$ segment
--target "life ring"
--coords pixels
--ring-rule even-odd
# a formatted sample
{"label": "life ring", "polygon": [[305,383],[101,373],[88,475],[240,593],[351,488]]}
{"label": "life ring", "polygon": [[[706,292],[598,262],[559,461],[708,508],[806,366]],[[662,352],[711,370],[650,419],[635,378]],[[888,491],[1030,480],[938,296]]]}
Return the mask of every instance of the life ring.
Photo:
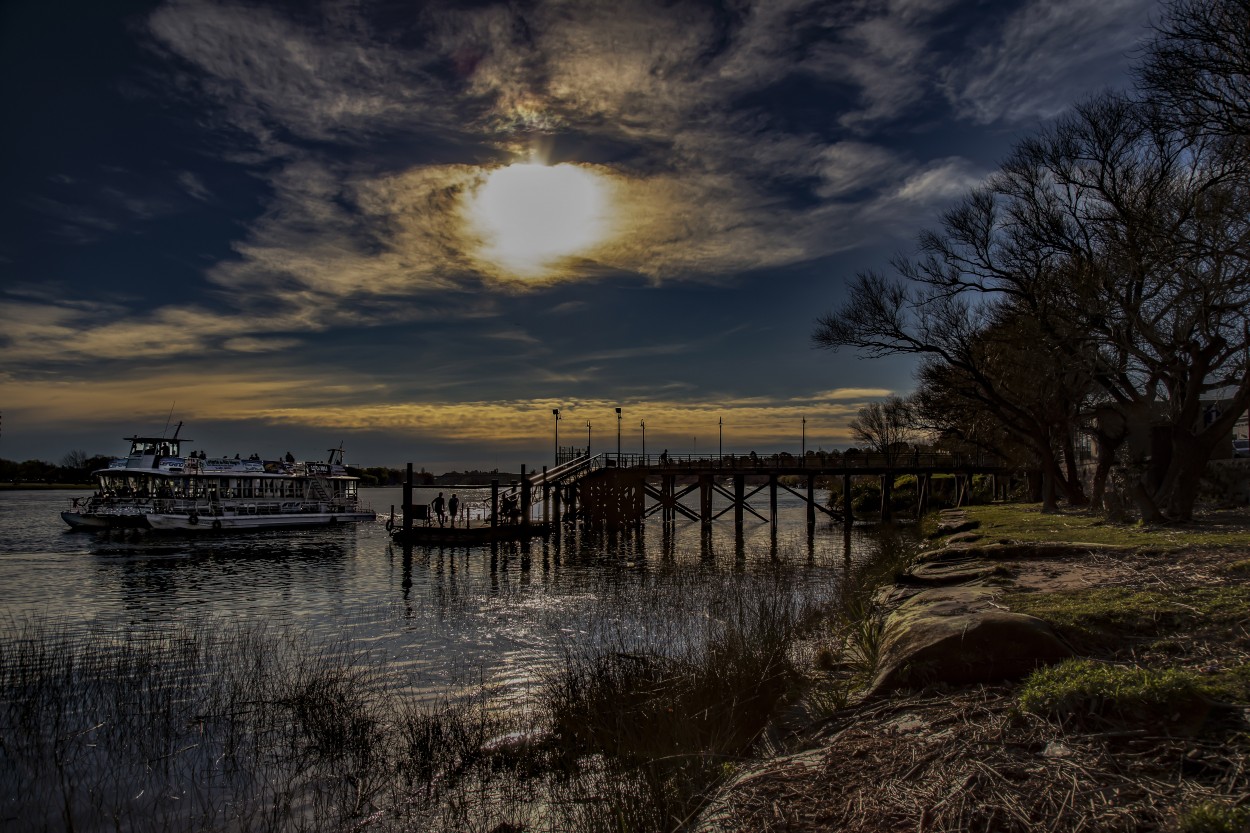
{"label": "life ring", "polygon": [[198,514],[194,511],[189,513],[188,519],[188,523],[193,525],[198,524],[199,520]]}
{"label": "life ring", "polygon": [[388,533],[393,531],[395,525],[393,519],[388,518],[385,524],[385,528]]}
{"label": "life ring", "polygon": [[222,529],[222,524],[220,520],[214,520],[212,523],[212,529]]}

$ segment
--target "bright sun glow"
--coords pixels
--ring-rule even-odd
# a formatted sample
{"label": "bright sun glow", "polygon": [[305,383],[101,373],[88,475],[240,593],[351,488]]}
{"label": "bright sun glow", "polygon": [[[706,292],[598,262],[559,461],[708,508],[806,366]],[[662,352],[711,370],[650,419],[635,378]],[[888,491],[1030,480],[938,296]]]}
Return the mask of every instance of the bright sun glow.
{"label": "bright sun glow", "polygon": [[550,166],[526,163],[513,165],[493,171],[474,196],[469,212],[485,242],[480,256],[517,275],[533,276],[545,271],[559,258],[583,252],[602,240],[607,230],[607,189],[603,178],[586,169],[568,164]]}

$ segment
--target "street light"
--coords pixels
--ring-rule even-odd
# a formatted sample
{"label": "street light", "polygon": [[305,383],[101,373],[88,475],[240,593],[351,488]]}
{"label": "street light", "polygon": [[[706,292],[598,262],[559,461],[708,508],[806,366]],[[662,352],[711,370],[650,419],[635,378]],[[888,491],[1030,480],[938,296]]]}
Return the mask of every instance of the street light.
{"label": "street light", "polygon": [[617,423],[617,463],[620,464],[621,452],[621,428],[622,410],[620,406],[615,408]]}
{"label": "street light", "polygon": [[646,428],[645,419],[640,420],[640,425],[642,432],[642,454],[644,466],[646,463],[645,431]]}
{"label": "street light", "polygon": [[587,435],[587,439],[586,456],[589,457],[591,449],[591,422],[588,418],[586,421]]}
{"label": "street light", "polygon": [[723,417],[718,417],[718,456],[723,462]]}
{"label": "street light", "polygon": [[805,415],[802,419],[802,429],[801,452],[801,457],[805,460],[805,431],[806,419]]}
{"label": "street light", "polygon": [[558,424],[561,418],[559,408],[554,408],[552,411],[554,419],[554,435],[555,465],[559,465],[558,427]]}

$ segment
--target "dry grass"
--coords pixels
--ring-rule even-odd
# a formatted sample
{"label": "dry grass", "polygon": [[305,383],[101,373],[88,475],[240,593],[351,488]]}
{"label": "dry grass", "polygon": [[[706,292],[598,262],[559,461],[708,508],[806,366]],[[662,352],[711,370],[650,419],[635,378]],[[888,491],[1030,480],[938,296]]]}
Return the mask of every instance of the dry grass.
{"label": "dry grass", "polygon": [[824,731],[816,751],[785,759],[745,777],[726,792],[707,828],[728,831],[803,831],[832,830],[861,833],[907,830],[954,831],[1131,831],[1163,829],[1190,806],[1245,794],[1250,785],[1246,764],[1250,741],[1244,733],[1200,738],[1155,737],[1146,731],[1093,734],[1065,733],[1055,725],[1017,710],[1010,688],[979,688],[943,694],[894,699],[848,711]]}

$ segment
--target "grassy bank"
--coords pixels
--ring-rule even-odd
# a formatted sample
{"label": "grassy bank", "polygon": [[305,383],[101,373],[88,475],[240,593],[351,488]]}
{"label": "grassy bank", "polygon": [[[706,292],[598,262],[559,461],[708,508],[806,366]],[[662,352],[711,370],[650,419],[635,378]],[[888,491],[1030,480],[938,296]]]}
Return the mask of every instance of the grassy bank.
{"label": "grassy bank", "polygon": [[1109,522],[1097,515],[1075,509],[1043,514],[1039,504],[997,504],[967,507],[968,515],[981,523],[978,533],[991,540],[1002,539],[1023,542],[1091,543],[1164,552],[1197,547],[1250,547],[1250,518],[1245,511],[1227,511],[1205,514],[1186,524],[1150,526]]}
{"label": "grassy bank", "polygon": [[[1179,833],[1248,833],[1250,822],[1250,540],[1244,513],[1210,514],[1182,527],[1146,528],[1107,524],[1081,513],[1042,514],[1036,505],[970,507],[982,544],[1006,542],[1070,545],[1009,549],[1005,560],[970,592],[991,593],[990,616],[1004,610],[1043,618],[1074,649],[1075,657],[1037,670],[1020,680],[966,686],[943,684],[848,704],[825,719],[808,741],[809,751],[777,760],[747,775],[721,798],[718,831],[838,830],[877,833],[905,829],[935,832],[1068,830]],[[964,589],[950,591],[937,587],[929,597],[936,610]],[[836,658],[872,659],[847,641]],[[974,559],[977,542],[960,541]],[[870,609],[868,623],[881,613]]]}

